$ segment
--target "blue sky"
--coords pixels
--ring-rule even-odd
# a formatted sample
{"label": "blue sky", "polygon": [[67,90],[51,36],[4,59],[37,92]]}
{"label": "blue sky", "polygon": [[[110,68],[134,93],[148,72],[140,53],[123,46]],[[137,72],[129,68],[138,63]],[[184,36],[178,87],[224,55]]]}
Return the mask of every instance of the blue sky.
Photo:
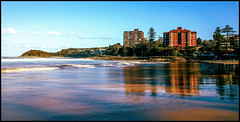
{"label": "blue sky", "polygon": [[19,56],[23,53],[31,49],[36,49],[51,52],[56,52],[62,49],[71,48],[98,47],[102,47],[119,43],[123,44],[123,31],[131,31],[137,28],[144,32],[144,36],[148,36],[148,30],[152,27],[155,29],[157,36],[163,36],[163,32],[166,32],[175,29],[180,26],[184,29],[186,29],[197,32],[197,37],[208,40],[212,39],[212,35],[216,27],[224,28],[226,24],[232,26],[238,35],[239,31],[239,1],[214,1],[210,2],[206,1],[174,1],[153,1],[149,2],[145,1],[103,1],[99,2],[87,1],[76,1],[68,2],[56,1],[48,2],[50,1],[19,2],[1,1],[1,56]]}

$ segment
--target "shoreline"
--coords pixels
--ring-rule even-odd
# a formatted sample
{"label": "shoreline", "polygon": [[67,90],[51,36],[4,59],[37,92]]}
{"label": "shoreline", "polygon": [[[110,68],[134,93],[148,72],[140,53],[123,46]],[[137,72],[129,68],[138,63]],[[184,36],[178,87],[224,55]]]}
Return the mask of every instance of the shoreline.
{"label": "shoreline", "polygon": [[121,56],[111,56],[91,57],[61,57],[57,56],[51,57],[42,57],[32,56],[22,57],[21,55],[21,58],[77,58],[86,59],[101,60],[105,60],[122,61],[132,61],[149,62],[163,62],[180,63],[210,63],[227,64],[239,64],[239,60],[204,60],[200,61],[192,60],[186,60],[185,58],[172,56],[148,56],[144,57],[138,56],[125,57]]}
{"label": "shoreline", "polygon": [[212,63],[225,64],[239,64],[239,60],[207,60],[205,61],[200,61],[200,63]]}
{"label": "shoreline", "polygon": [[133,61],[148,62],[186,62],[186,59],[180,57],[168,56],[148,56],[144,57],[138,56],[125,57],[117,56],[104,56],[102,57],[85,57],[85,59],[89,59],[90,58],[90,59],[99,60],[107,60],[122,61]]}
{"label": "shoreline", "polygon": [[132,61],[149,62],[163,62],[180,63],[210,63],[227,64],[239,64],[239,60],[205,60],[199,61],[193,60],[195,61],[189,60],[187,60],[183,58],[179,57],[175,57],[171,56],[168,57],[164,56],[166,57],[161,56],[163,57],[158,56],[154,57],[155,56],[151,57],[124,57],[112,56],[108,56],[106,57],[86,57],[85,59],[103,60],[107,60],[122,61]]}

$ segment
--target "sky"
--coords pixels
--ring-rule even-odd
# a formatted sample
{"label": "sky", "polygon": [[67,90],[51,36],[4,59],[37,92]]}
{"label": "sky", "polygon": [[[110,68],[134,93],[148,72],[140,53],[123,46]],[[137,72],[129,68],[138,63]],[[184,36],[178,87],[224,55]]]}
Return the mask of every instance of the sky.
{"label": "sky", "polygon": [[144,36],[148,38],[148,32],[151,27],[153,27],[156,33],[156,37],[163,36],[163,32],[167,32],[180,26],[184,29],[197,32],[197,38],[199,37],[203,40],[207,40],[212,39],[213,31],[218,27],[223,28],[227,25],[230,25],[237,32],[234,34],[239,34],[239,1],[153,1],[73,1],[69,2],[59,1],[18,1],[1,1],[1,56],[19,56],[23,53],[29,50],[34,49],[50,52],[56,52],[62,49],[73,48],[80,48],[103,47],[118,43],[123,44],[123,31],[132,31],[138,28],[139,30],[144,32]]}

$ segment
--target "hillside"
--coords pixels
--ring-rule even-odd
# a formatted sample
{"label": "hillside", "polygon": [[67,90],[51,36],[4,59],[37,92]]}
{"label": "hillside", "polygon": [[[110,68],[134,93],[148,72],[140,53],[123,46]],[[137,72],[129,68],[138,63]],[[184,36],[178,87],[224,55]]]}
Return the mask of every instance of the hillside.
{"label": "hillside", "polygon": [[99,56],[105,53],[104,51],[105,51],[104,47],[100,47],[96,48],[76,48],[62,49],[61,51],[55,52],[48,52],[40,50],[30,50],[22,54],[20,57],[86,57]]}

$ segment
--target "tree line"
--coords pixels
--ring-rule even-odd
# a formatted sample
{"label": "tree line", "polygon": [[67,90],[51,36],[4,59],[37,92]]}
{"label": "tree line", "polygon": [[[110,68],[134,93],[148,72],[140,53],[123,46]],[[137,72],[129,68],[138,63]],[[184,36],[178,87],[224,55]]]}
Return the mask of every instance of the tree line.
{"label": "tree line", "polygon": [[152,26],[149,30],[148,35],[148,39],[144,38],[142,39],[140,44],[129,46],[131,47],[126,47],[125,45],[121,46],[120,43],[115,44],[113,45],[109,45],[106,52],[107,55],[122,56],[190,56],[194,53],[193,52],[197,50],[195,47],[188,47],[182,50],[181,50],[176,47],[165,46],[163,45],[163,41],[159,36],[157,40],[155,40],[156,36],[156,33]]}
{"label": "tree line", "polygon": [[[194,52],[200,51],[201,52],[210,51],[208,52],[213,52],[220,57],[224,54],[222,45],[223,41],[227,41],[231,42],[231,46],[233,46],[236,41],[236,38],[229,38],[230,35],[237,31],[233,31],[233,28],[226,24],[225,28],[221,29],[220,27],[217,27],[213,34],[213,40],[206,41],[202,41],[202,39],[201,38],[197,38],[197,46],[180,49],[176,47],[172,47],[168,46],[166,47],[163,45],[163,41],[159,36],[157,40],[155,40],[156,36],[156,34],[155,30],[151,27],[149,30],[148,34],[148,38],[149,39],[145,38],[142,39],[140,44],[134,45],[127,47],[118,43],[111,45],[102,48],[101,49],[107,49],[103,52],[98,50],[101,48],[80,49],[78,48],[62,49],[61,51],[54,53],[49,53],[44,51],[38,50],[31,50],[24,53],[20,56],[24,56],[49,57],[57,56],[62,57],[85,57],[100,56],[104,55],[115,56],[177,56],[192,57]],[[238,55],[239,49],[239,44],[238,46],[230,47],[235,50],[232,52]],[[222,33],[226,33],[227,34],[227,38],[225,40],[224,35],[220,34]]]}
{"label": "tree line", "polygon": [[[233,33],[237,32],[233,30],[233,27],[231,27],[228,25],[225,26],[225,27],[221,29],[220,27],[216,27],[216,28],[213,34],[213,41],[212,39],[207,41],[202,41],[202,39],[200,38],[197,39],[197,45],[202,47],[198,50],[202,52],[208,51],[206,52],[212,52],[220,58],[228,52],[226,51],[228,47],[226,45],[224,48],[223,43],[228,43],[230,47],[231,48],[228,48],[233,50],[232,53],[233,54],[239,55],[239,40],[236,40],[238,39],[233,37],[234,35]],[[222,33],[226,33],[226,37],[225,39],[223,34],[222,36]],[[231,39],[230,37],[231,34]]]}
{"label": "tree line", "polygon": [[74,48],[70,48],[68,49],[62,49],[61,51],[55,52],[47,52],[40,50],[30,50],[22,54],[21,57],[87,57],[98,56],[102,55],[102,52],[98,50],[103,48],[96,48],[82,49]]}

